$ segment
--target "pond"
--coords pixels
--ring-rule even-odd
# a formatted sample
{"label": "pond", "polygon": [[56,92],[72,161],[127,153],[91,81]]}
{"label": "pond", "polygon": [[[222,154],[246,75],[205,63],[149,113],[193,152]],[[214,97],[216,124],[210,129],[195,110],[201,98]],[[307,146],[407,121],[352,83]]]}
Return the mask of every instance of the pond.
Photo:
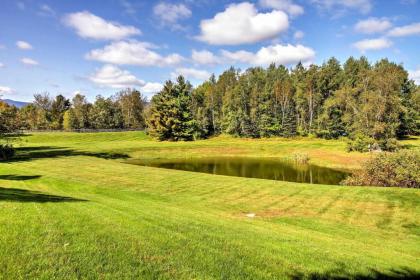
{"label": "pond", "polygon": [[281,161],[272,159],[250,158],[241,158],[219,157],[217,158],[205,158],[165,160],[164,159],[148,160],[134,160],[128,161],[128,163],[138,165],[161,168],[182,170],[187,171],[206,173],[221,175],[266,179],[305,183],[337,185],[350,174],[344,171],[308,164],[297,164],[287,161]]}

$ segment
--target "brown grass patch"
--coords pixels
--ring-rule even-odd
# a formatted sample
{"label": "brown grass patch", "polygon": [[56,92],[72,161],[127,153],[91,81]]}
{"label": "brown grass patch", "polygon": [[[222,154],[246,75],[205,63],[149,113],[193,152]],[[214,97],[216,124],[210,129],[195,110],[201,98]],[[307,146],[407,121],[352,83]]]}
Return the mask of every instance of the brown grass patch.
{"label": "brown grass patch", "polygon": [[195,153],[208,155],[209,154],[220,156],[231,155],[245,154],[248,152],[250,152],[243,148],[227,147],[208,147],[204,148],[193,148],[189,149],[189,152]]}
{"label": "brown grass patch", "polygon": [[303,209],[299,211],[294,210],[274,209],[269,209],[256,213],[256,217],[269,218],[290,217],[312,217],[316,215],[316,212],[307,209]]}
{"label": "brown grass patch", "polygon": [[335,151],[317,150],[312,151],[308,151],[310,158],[316,160],[320,160],[329,162],[333,166],[340,167],[355,168],[359,168],[364,162],[370,158],[370,154],[352,153],[344,153]]}

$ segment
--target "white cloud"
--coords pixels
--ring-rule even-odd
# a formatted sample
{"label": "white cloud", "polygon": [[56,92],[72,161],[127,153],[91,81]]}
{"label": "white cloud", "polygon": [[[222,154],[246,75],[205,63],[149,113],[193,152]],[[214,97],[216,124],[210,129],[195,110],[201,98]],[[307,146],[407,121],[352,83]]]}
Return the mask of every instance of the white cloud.
{"label": "white cloud", "polygon": [[237,62],[261,66],[266,66],[272,63],[287,65],[294,64],[300,62],[311,62],[315,57],[315,51],[312,49],[299,44],[295,45],[288,44],[286,45],[276,44],[265,47],[262,47],[258,52],[254,53],[246,51],[241,50],[236,52],[222,51],[222,54],[225,59]]}
{"label": "white cloud", "polygon": [[155,48],[151,43],[133,41],[121,41],[117,42],[114,42],[106,46],[102,49],[95,49],[89,52],[86,56],[87,59],[100,61],[102,62],[123,65],[121,64],[144,66],[167,66],[179,64],[183,59],[183,57],[174,53],[166,56],[165,57],[150,49]]}
{"label": "white cloud", "polygon": [[120,4],[123,6],[124,10],[125,13],[129,15],[133,15],[137,13],[136,9],[132,3],[126,0],[120,0]]}
{"label": "white cloud", "polygon": [[14,92],[14,90],[12,88],[4,86],[0,86],[0,95],[5,94],[10,94]]}
{"label": "white cloud", "polygon": [[396,27],[390,30],[391,31],[387,34],[390,36],[396,37],[400,37],[414,35],[420,35],[420,21],[419,23],[415,23],[408,25],[400,27]]}
{"label": "white cloud", "polygon": [[99,40],[117,40],[129,37],[135,35],[140,35],[141,31],[135,27],[122,25],[118,23],[114,22],[107,21],[102,18],[95,15],[87,11],[80,12],[67,14],[63,19],[64,24],[74,29],[79,36],[83,38],[87,38]]}
{"label": "white cloud", "polygon": [[40,5],[40,11],[38,13],[39,15],[44,16],[54,17],[56,16],[56,12],[49,6],[45,4],[41,4],[43,5]]}
{"label": "white cloud", "polygon": [[321,9],[329,11],[334,11],[340,13],[341,13],[346,10],[350,9],[352,10],[356,10],[364,14],[368,13],[371,11],[373,4],[372,5],[372,0],[311,0],[312,4],[313,3]]}
{"label": "white cloud", "polygon": [[295,40],[299,40],[303,38],[305,34],[303,33],[305,32],[300,31],[296,31],[293,36]]}
{"label": "white cloud", "polygon": [[275,44],[260,48],[256,53],[244,50],[234,51],[221,50],[219,56],[209,51],[205,51],[195,52],[195,57],[193,52],[193,61],[199,64],[203,64],[207,65],[212,64],[219,64],[240,63],[259,66],[266,66],[272,63],[287,65],[295,64],[299,62],[306,63],[312,63],[315,57],[315,50],[300,44],[296,45],[287,44],[287,45]]}
{"label": "white cloud", "polygon": [[385,38],[378,38],[376,39],[367,39],[359,41],[353,44],[353,46],[363,53],[370,50],[379,50],[391,47],[393,43],[389,40]]}
{"label": "white cloud", "polygon": [[357,22],[354,28],[357,32],[366,34],[370,34],[383,32],[387,30],[392,27],[392,23],[387,19],[371,18],[365,20],[361,20]]}
{"label": "white cloud", "polygon": [[171,75],[172,79],[176,79],[179,75],[181,75],[188,79],[207,80],[211,75],[208,71],[191,68],[176,68],[174,72],[171,73]]}
{"label": "white cloud", "polygon": [[412,71],[408,71],[409,75],[409,78],[413,80],[414,80],[417,85],[420,85],[420,68],[416,69],[418,70]]}
{"label": "white cloud", "polygon": [[162,2],[153,7],[155,8],[153,10],[155,16],[159,18],[162,24],[177,29],[182,27],[176,22],[183,19],[189,18],[192,14],[191,10],[184,4],[174,4]]}
{"label": "white cloud", "polygon": [[284,11],[293,17],[301,15],[304,13],[304,8],[301,6],[296,4],[291,0],[259,0],[260,7],[261,6],[265,8],[270,8]]}
{"label": "white cloud", "polygon": [[37,61],[30,58],[23,58],[20,60],[23,64],[33,66],[39,65],[39,63]]}
{"label": "white cloud", "polygon": [[0,68],[2,68],[6,66],[4,64],[0,62]]}
{"label": "white cloud", "polygon": [[32,45],[25,41],[18,41],[17,40],[16,45],[19,49],[25,50],[29,50],[33,49]]}
{"label": "white cloud", "polygon": [[229,5],[226,10],[215,15],[213,19],[202,20],[200,24],[201,32],[197,39],[204,42],[215,45],[233,45],[254,43],[273,38],[282,32],[287,31],[289,24],[287,14],[281,11],[274,11],[266,13],[259,13],[253,4],[246,2]]}
{"label": "white cloud", "polygon": [[112,65],[104,65],[103,67],[97,70],[94,74],[89,77],[90,80],[96,84],[103,86],[114,88],[124,88],[136,86],[142,86],[146,83],[138,79],[128,71],[124,70]]}
{"label": "white cloud", "polygon": [[98,85],[102,87],[108,87],[118,89],[124,88],[135,87],[139,88],[142,92],[149,93],[154,93],[158,91],[162,88],[161,84],[157,83],[149,83],[144,81],[137,78],[127,70],[123,70],[113,65],[108,64],[99,69],[89,77],[89,80]]}
{"label": "white cloud", "polygon": [[248,51],[242,50],[237,51],[233,52],[222,50],[221,53],[223,58],[225,58],[225,61],[229,61],[234,63],[238,63],[255,64],[255,60],[256,54],[253,53]]}
{"label": "white cloud", "polygon": [[143,86],[142,85],[141,89],[140,89],[142,93],[153,94],[158,92],[162,90],[163,89],[163,85],[160,83],[156,83],[148,82]]}
{"label": "white cloud", "polygon": [[215,55],[211,52],[207,50],[203,50],[199,51],[193,50],[192,53],[192,59],[195,63],[209,65],[213,65],[221,63],[221,59]]}

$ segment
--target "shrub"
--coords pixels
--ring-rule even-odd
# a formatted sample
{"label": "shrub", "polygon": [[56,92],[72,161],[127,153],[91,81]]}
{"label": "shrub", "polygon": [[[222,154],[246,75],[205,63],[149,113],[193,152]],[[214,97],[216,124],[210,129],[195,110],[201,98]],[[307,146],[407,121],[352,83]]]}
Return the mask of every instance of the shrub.
{"label": "shrub", "polygon": [[398,139],[393,138],[389,138],[381,142],[380,145],[381,148],[386,151],[394,152],[400,149],[400,145],[397,140]]}
{"label": "shrub", "polygon": [[343,181],[342,184],[346,185],[369,186],[380,186],[389,187],[393,186],[397,187],[420,188],[420,151],[402,150],[395,153],[382,153],[365,163],[362,169]]}
{"label": "shrub", "polygon": [[400,149],[400,145],[397,140],[398,139],[392,138],[384,139],[380,140],[376,140],[363,134],[359,133],[354,136],[350,137],[350,139],[347,143],[347,149],[349,152],[353,151],[366,152],[375,151],[379,151],[383,150],[385,151],[394,152]]}
{"label": "shrub", "polygon": [[13,157],[15,153],[15,151],[12,146],[13,145],[5,144],[0,144],[0,160],[7,160]]}
{"label": "shrub", "polygon": [[349,142],[347,143],[347,147],[348,151],[353,151],[366,152],[371,151],[377,148],[377,144],[376,144],[374,139],[366,136],[363,134],[356,134],[355,136],[351,138]]}

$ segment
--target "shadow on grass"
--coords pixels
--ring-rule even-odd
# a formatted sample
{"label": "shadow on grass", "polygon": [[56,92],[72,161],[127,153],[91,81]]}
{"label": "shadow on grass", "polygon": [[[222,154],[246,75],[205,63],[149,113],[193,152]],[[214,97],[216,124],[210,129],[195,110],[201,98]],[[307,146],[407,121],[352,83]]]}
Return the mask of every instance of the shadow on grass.
{"label": "shadow on grass", "polygon": [[420,272],[413,270],[409,268],[404,268],[400,269],[393,269],[388,272],[381,272],[376,270],[372,270],[367,274],[349,274],[345,272],[340,270],[336,270],[324,273],[316,273],[305,274],[297,272],[289,277],[296,280],[300,279],[317,280],[373,280],[414,280],[420,279]]}
{"label": "shadow on grass", "polygon": [[27,190],[20,189],[6,188],[0,188],[0,201],[26,202],[35,202],[39,203],[54,202],[85,202],[88,200],[78,199],[70,197],[59,196],[46,194],[39,192]]}
{"label": "shadow on grass", "polygon": [[414,137],[410,135],[405,135],[400,137],[397,139],[402,140],[415,140],[419,138],[415,137]]}
{"label": "shadow on grass", "polygon": [[11,159],[3,162],[10,162],[29,161],[34,159],[51,158],[63,157],[74,156],[88,156],[100,158],[105,159],[126,159],[130,157],[126,154],[107,152],[101,152],[103,153],[96,152],[76,151],[78,150],[71,149],[64,147],[42,146],[36,147],[19,147],[15,148],[16,152],[16,156]]}
{"label": "shadow on grass", "polygon": [[410,144],[404,144],[400,147],[402,147],[402,149],[412,149],[416,147],[416,145]]}
{"label": "shadow on grass", "polygon": [[18,175],[13,174],[9,175],[0,175],[0,180],[12,180],[21,181],[28,180],[37,179],[41,177],[40,175]]}

